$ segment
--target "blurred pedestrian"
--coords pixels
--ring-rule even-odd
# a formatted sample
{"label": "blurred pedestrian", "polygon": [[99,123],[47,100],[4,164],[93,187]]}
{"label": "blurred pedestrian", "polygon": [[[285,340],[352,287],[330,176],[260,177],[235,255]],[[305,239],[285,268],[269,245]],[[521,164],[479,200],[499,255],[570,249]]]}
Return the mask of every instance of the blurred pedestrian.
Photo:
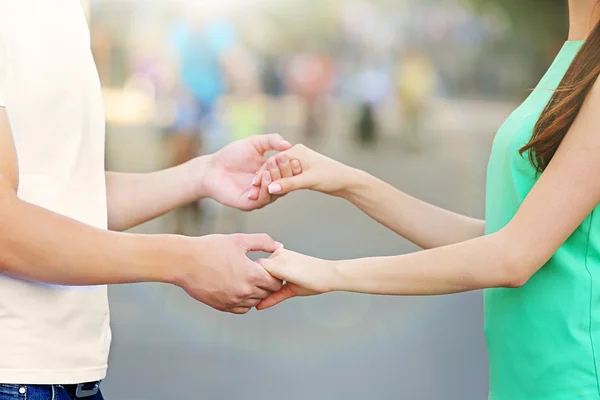
{"label": "blurred pedestrian", "polygon": [[387,69],[380,63],[372,59],[366,59],[358,73],[356,81],[358,92],[359,111],[356,126],[356,133],[359,140],[363,145],[369,145],[375,143],[379,136],[381,127],[378,116],[378,107],[390,96],[392,83]]}
{"label": "blurred pedestrian", "polygon": [[412,150],[418,150],[421,146],[420,140],[421,132],[423,128],[421,122],[435,88],[436,79],[434,68],[426,55],[415,48],[409,48],[401,59],[399,65],[396,78],[397,90],[401,111],[403,117],[404,125],[402,138],[406,148]]}
{"label": "blurred pedestrian", "polygon": [[[171,46],[177,62],[180,79],[175,88],[175,118],[173,124],[168,129],[168,148],[171,165],[179,165],[188,161],[201,154],[206,154],[216,151],[232,140],[217,106],[219,102],[237,80],[244,67],[239,61],[239,54],[242,50],[235,27],[225,18],[213,13],[211,7],[192,4],[185,8],[182,16],[174,21],[170,34]],[[197,233],[196,226],[209,224],[213,214],[218,212],[216,205],[198,202],[194,202],[177,210],[174,216],[175,220],[174,232],[185,234],[190,229]],[[211,228],[204,225],[205,230]]]}

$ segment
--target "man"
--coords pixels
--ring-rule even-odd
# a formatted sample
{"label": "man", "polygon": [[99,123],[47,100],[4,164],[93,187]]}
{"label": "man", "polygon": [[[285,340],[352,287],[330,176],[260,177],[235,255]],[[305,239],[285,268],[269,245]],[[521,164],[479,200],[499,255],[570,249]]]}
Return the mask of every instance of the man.
{"label": "man", "polygon": [[111,338],[106,284],[155,281],[179,285],[194,298],[217,309],[234,313],[245,313],[267,295],[281,287],[281,282],[273,278],[261,267],[246,257],[248,251],[272,252],[281,245],[265,235],[215,235],[196,238],[172,235],[140,235],[120,232],[191,201],[209,196],[226,205],[248,210],[264,206],[271,200],[265,190],[251,189],[252,178],[264,161],[263,154],[269,150],[284,150],[291,146],[277,135],[261,136],[234,143],[212,155],[194,159],[183,165],[151,174],[104,173],[104,118],[100,85],[89,45],[89,32],[79,0],[0,0],[0,399],[103,399],[97,387],[105,375]]}

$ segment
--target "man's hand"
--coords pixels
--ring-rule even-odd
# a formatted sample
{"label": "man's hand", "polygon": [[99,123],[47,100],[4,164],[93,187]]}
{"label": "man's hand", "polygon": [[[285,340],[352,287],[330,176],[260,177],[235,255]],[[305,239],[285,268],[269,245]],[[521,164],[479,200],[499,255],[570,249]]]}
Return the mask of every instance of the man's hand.
{"label": "man's hand", "polygon": [[255,136],[232,143],[215,153],[209,157],[207,170],[205,176],[201,178],[201,192],[214,199],[224,205],[247,211],[262,208],[273,200],[266,187],[260,188],[252,185],[253,179],[256,173],[265,162],[264,154],[269,150],[284,151],[290,149],[292,145],[277,134]]}
{"label": "man's hand", "polygon": [[238,314],[244,314],[272,293],[281,289],[281,281],[273,277],[260,265],[247,257],[246,253],[254,251],[272,252],[283,247],[265,234],[234,234],[232,235],[211,235],[198,238],[192,238],[181,236],[175,238],[179,241],[182,258],[182,262],[174,268],[181,268],[176,277],[174,283],[183,288],[192,297],[218,310]]}

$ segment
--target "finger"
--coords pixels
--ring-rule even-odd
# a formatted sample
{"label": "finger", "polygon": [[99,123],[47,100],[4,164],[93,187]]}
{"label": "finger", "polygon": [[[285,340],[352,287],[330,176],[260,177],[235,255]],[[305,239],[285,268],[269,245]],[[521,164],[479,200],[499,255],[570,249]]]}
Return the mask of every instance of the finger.
{"label": "finger", "polygon": [[259,279],[259,281],[257,284],[258,287],[265,290],[269,292],[266,296],[260,298],[264,298],[271,294],[271,293],[279,291],[282,287],[283,283],[282,281],[274,277],[265,271],[265,275]]}
{"label": "finger", "polygon": [[267,166],[270,174],[271,176],[271,180],[274,181],[280,180],[282,177],[275,157],[271,157],[267,162]]}
{"label": "finger", "polygon": [[260,188],[258,187],[252,187],[248,193],[248,199],[253,200],[258,200],[260,193]]}
{"label": "finger", "polygon": [[255,297],[246,299],[239,303],[236,307],[252,308],[259,304],[261,300],[267,297],[271,294],[271,292],[265,291],[266,295],[262,297],[253,298]]}
{"label": "finger", "polygon": [[262,174],[261,184],[259,192],[259,196],[258,200],[268,202],[271,196],[268,189],[268,186],[272,183],[271,176],[270,172],[266,169]]}
{"label": "finger", "polygon": [[265,252],[272,253],[279,249],[283,248],[282,244],[272,239],[269,235],[265,234],[247,234],[245,235],[240,235],[241,240],[243,248],[248,252],[257,251],[261,251]]}
{"label": "finger", "polygon": [[305,183],[305,175],[301,174],[296,176],[288,178],[283,178],[279,180],[268,185],[268,192],[273,195],[281,195],[289,193],[296,190],[302,189],[306,187]]}
{"label": "finger", "polygon": [[263,310],[274,306],[282,302],[291,298],[295,297],[295,294],[293,293],[288,285],[284,285],[279,291],[273,293],[268,297],[262,300],[256,307],[257,310]]}
{"label": "finger", "polygon": [[281,135],[277,134],[270,134],[268,135],[259,135],[250,137],[251,142],[260,154],[263,155],[268,151],[283,151],[287,150],[293,146],[281,137]]}
{"label": "finger", "polygon": [[292,172],[294,176],[302,173],[302,166],[300,161],[296,159],[292,159],[290,163],[292,168]]}
{"label": "finger", "polygon": [[[271,293],[278,291],[282,288],[283,283],[281,279],[279,279],[266,268],[275,269],[273,260],[269,259],[260,259],[255,263],[259,266],[263,273],[259,277],[256,283],[258,287],[266,290]],[[264,296],[264,298],[268,296]]]}
{"label": "finger", "polygon": [[[282,285],[282,282],[278,280],[279,284],[278,286],[273,284],[272,289],[266,289],[261,287],[255,287],[251,295],[248,299],[249,300],[255,300],[259,301],[267,297],[272,293],[280,289]],[[275,290],[271,290],[273,289],[277,289]]]}
{"label": "finger", "polygon": [[251,307],[236,307],[229,310],[227,311],[234,314],[242,315],[247,313],[250,311]]}
{"label": "finger", "polygon": [[[294,175],[292,170],[292,166],[286,153],[279,153],[276,157],[277,164],[280,174],[281,177],[284,178],[292,177]],[[277,179],[273,179],[274,181]]]}
{"label": "finger", "polygon": [[262,179],[263,174],[267,167],[267,163],[265,162],[257,172],[254,176],[252,181],[252,185],[260,188]]}
{"label": "finger", "polygon": [[[266,275],[270,276],[278,280],[285,280],[281,272],[278,267],[280,265],[277,261],[273,259],[279,253],[275,253],[275,256],[271,256],[270,258],[263,258],[256,261],[266,272]],[[278,291],[281,287],[274,290],[270,290],[273,292]]]}

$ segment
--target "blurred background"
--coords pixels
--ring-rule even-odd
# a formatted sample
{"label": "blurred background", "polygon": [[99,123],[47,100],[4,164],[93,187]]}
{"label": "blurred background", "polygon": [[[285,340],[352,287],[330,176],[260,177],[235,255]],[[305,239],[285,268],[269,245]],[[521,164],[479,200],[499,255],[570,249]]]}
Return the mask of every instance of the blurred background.
{"label": "blurred background", "polygon": [[[92,35],[92,46],[104,90],[107,119],[107,169],[123,171],[150,171],[181,163],[196,155],[213,152],[229,142],[254,134],[277,132],[293,143],[304,143],[325,154],[376,175],[404,191],[435,204],[476,217],[483,217],[485,172],[494,131],[538,81],[567,36],[566,0],[97,0],[84,0]],[[119,285],[110,289],[114,337],[110,371],[103,389],[110,400],[197,399],[420,399],[477,400],[486,398],[488,386],[487,358],[483,334],[481,292],[425,298],[363,296],[337,293],[308,299],[295,299],[268,311],[240,316],[221,314],[188,298],[182,290],[164,285]],[[262,210],[246,214],[226,209],[204,200],[136,228],[140,232],[168,232],[195,235],[236,232],[266,232],[293,250],[328,259],[397,254],[418,250],[414,246],[370,220],[344,201],[312,193],[295,193]]]}

